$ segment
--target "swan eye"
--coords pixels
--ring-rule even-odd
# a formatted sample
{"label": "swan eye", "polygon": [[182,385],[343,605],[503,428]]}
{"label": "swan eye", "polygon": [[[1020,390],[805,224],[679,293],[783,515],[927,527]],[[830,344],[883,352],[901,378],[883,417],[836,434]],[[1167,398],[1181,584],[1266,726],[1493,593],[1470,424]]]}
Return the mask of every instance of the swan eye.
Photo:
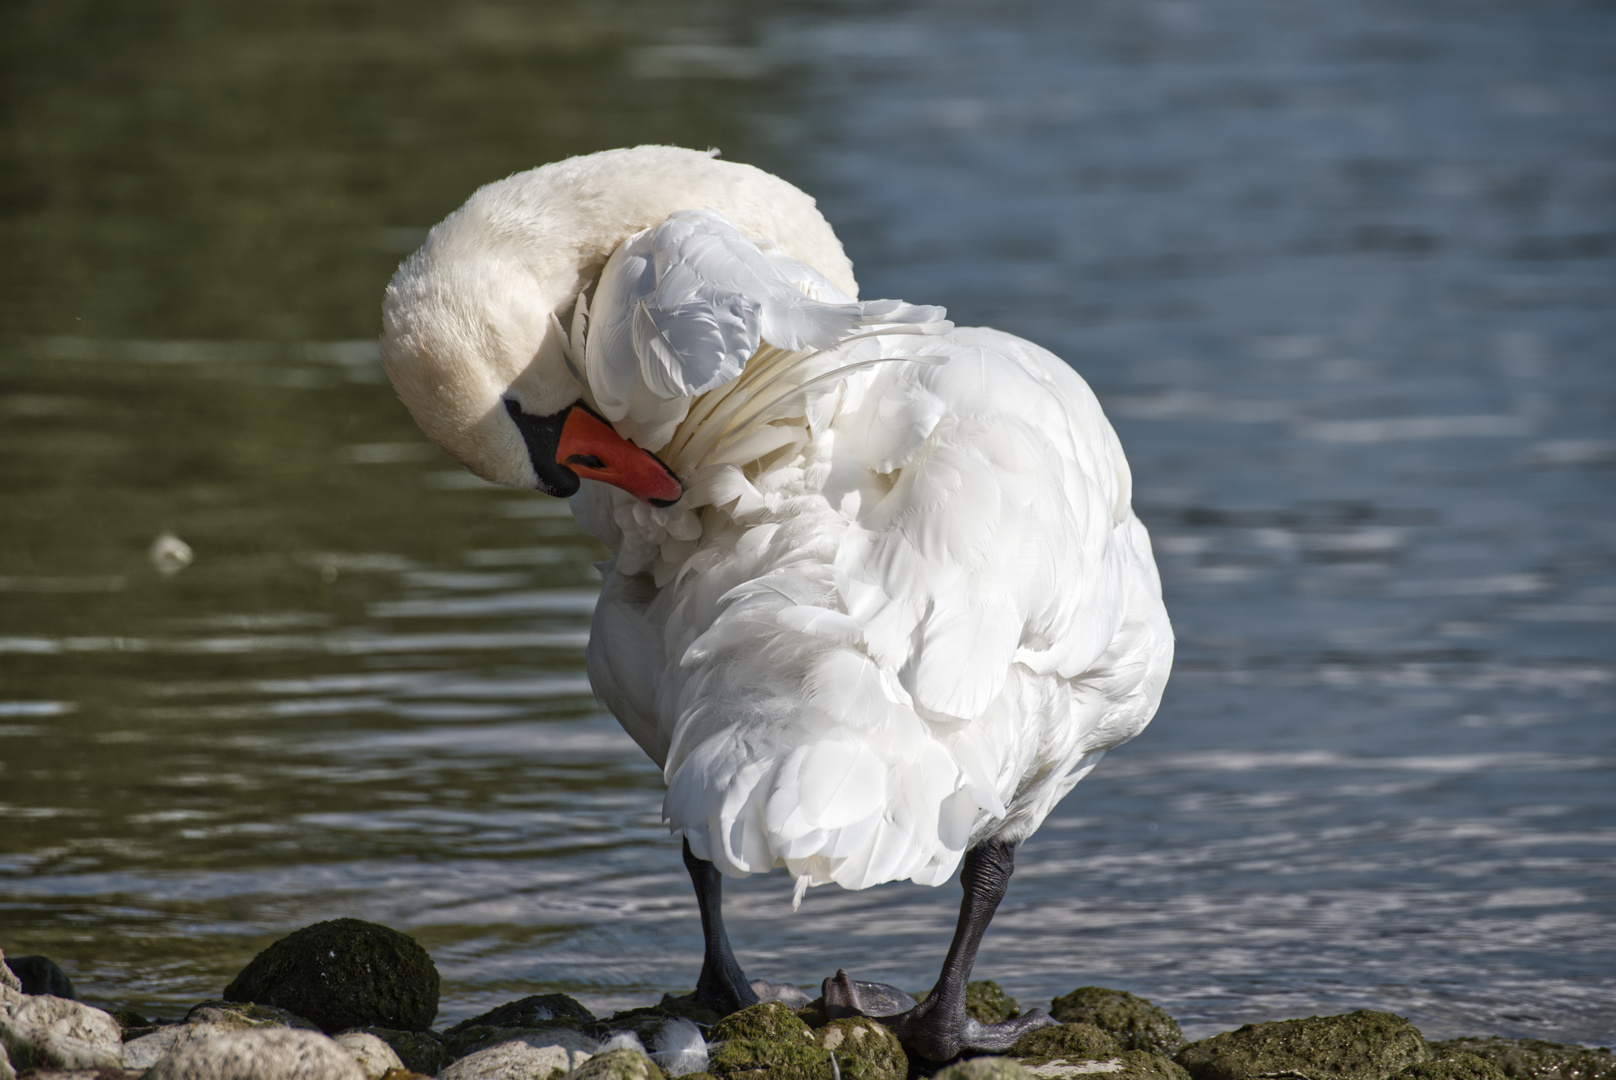
{"label": "swan eye", "polygon": [[566,459],[566,464],[590,468],[604,468],[605,464],[603,460],[596,455],[588,454],[573,454]]}

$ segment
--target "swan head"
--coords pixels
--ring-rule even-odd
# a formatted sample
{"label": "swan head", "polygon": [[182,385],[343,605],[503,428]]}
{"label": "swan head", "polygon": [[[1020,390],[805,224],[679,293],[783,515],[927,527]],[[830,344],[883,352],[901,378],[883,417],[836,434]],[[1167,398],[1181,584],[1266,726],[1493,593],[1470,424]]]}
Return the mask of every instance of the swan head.
{"label": "swan head", "polygon": [[570,358],[563,322],[621,242],[681,210],[711,208],[724,214],[749,236],[764,239],[818,270],[849,295],[857,295],[850,262],[811,198],[788,183],[753,167],[674,147],[644,146],[567,159],[486,185],[430,232],[423,246],[401,265],[388,287],[383,308],[382,362],[398,394],[427,436],[476,474],[494,482],[569,497],[585,478],[611,483],[654,505],[670,505],[682,495],[682,483],[658,458],[625,439],[590,404],[593,395]]}

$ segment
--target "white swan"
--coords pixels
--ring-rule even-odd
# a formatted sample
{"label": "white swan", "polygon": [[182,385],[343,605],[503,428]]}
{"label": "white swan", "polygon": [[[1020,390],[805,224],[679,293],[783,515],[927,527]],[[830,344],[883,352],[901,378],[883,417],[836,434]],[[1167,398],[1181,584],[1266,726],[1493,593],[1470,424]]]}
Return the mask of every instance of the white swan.
{"label": "white swan", "polygon": [[708,945],[697,997],[724,1012],[780,990],[742,976],[722,927],[719,878],[787,867],[798,890],[831,881],[853,890],[896,879],[939,885],[964,861],[961,921],[936,990],[922,1003],[841,974],[825,983],[828,1010],[883,1015],[911,1048],[936,1061],[969,1049],[1004,1049],[1044,1014],[990,1027],[965,1018],[964,991],[979,940],[1006,886],[1014,849],[1107,751],[1139,733],[1156,710],[1171,664],[1173,642],[1146,531],[1131,511],[1130,474],[1119,443],[1087,385],[1052,353],[1000,331],[953,328],[941,309],[859,300],[849,261],[810,197],[758,169],[671,147],[640,147],[570,159],[487,185],[435,229],[395,275],[385,298],[383,360],[402,400],[429,436],[483,478],[571,497],[576,520],[611,549],[587,658],[592,684],[632,737],[665,771],[664,817],[683,837]]}

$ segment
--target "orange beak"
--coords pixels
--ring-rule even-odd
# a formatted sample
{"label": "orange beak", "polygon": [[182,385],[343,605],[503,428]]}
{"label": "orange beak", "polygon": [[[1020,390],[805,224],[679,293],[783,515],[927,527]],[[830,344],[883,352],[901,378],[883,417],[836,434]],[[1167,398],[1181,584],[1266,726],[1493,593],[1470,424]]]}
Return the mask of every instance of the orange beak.
{"label": "orange beak", "polygon": [[617,433],[608,422],[581,404],[572,407],[563,425],[555,462],[581,477],[611,484],[654,506],[665,507],[677,502],[683,493],[682,484],[667,466],[653,454],[632,444]]}

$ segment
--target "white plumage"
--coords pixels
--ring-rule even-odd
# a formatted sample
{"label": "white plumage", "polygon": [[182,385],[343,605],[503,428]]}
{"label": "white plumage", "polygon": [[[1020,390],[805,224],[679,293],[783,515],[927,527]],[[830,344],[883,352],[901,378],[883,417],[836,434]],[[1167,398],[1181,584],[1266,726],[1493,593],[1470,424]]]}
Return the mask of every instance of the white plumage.
{"label": "white plumage", "polygon": [[483,188],[404,265],[389,291],[384,358],[403,399],[432,436],[483,476],[532,485],[533,471],[505,420],[502,399],[536,415],[581,398],[637,446],[657,453],[685,485],[680,501],[660,509],[606,484],[587,482],[571,502],[579,523],[611,549],[587,658],[592,684],[632,737],[665,770],[665,819],[727,876],[787,867],[799,889],[832,881],[854,890],[889,880],[941,884],[978,841],[1024,839],[1100,757],[1148,724],[1167,680],[1173,645],[1148,538],[1131,509],[1131,477],[1119,443],[1088,386],[1058,357],[997,330],[952,328],[939,309],[888,301],[859,302],[846,259],[809,199],[767,174],[683,150],[643,148],[563,162]]}

